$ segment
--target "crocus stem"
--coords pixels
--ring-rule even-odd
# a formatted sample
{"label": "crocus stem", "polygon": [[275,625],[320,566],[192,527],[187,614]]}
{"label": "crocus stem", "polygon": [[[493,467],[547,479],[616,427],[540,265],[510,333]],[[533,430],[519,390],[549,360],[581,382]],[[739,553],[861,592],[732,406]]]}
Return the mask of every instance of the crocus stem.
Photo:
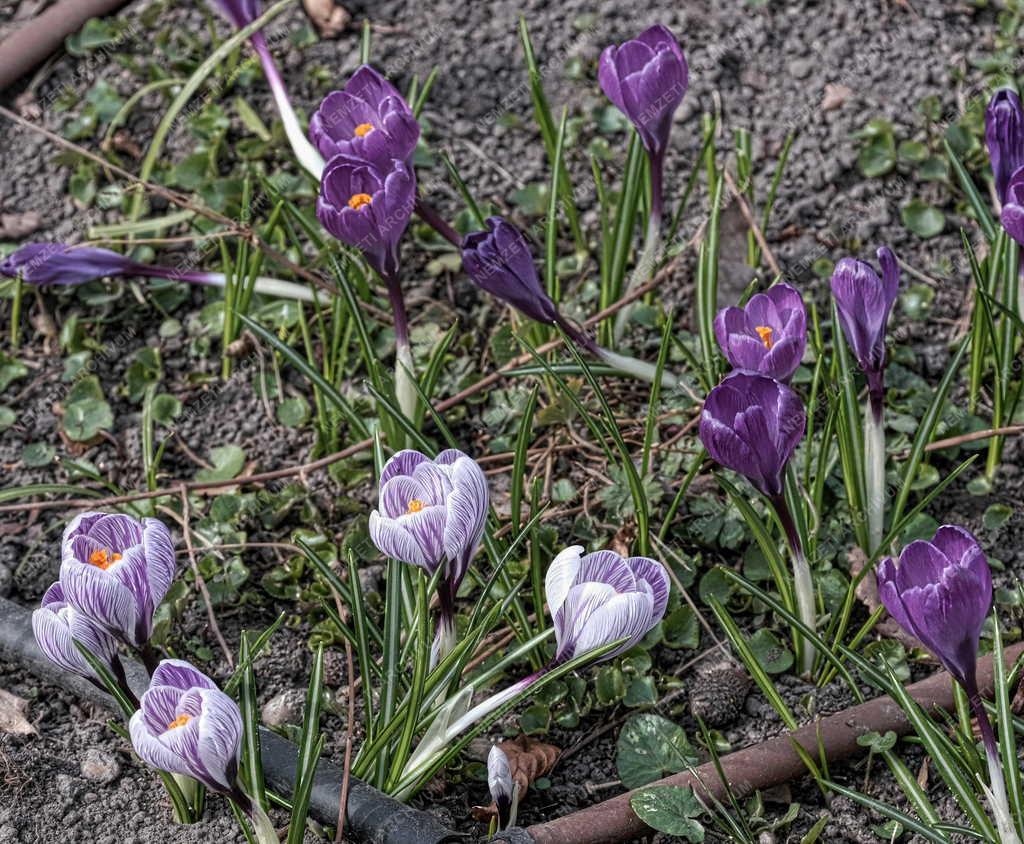
{"label": "crocus stem", "polygon": [[272,822],[258,802],[250,798],[237,784],[232,792],[228,795],[230,800],[236,804],[243,813],[249,817],[253,825],[254,837],[257,844],[280,844],[280,840]]}
{"label": "crocus stem", "polygon": [[866,507],[869,546],[865,551],[870,555],[877,550],[883,539],[885,495],[885,460],[886,456],[882,397],[872,393],[866,402],[863,413],[864,423]]}
{"label": "crocus stem", "polygon": [[[226,287],[226,277],[222,272],[182,271],[174,268],[140,263],[132,265],[130,269],[126,269],[126,273],[134,273],[144,277],[159,278],[180,282],[222,288]],[[304,285],[275,278],[259,276],[254,281],[254,291],[260,294],[309,302],[325,303],[326,297],[319,292]]]}
{"label": "crocus stem", "polygon": [[[623,292],[623,296],[647,281],[653,274],[661,244],[662,194],[663,153],[649,154],[651,185],[651,204],[644,244],[638,260]],[[624,333],[634,303],[630,303],[620,310],[616,319],[614,330],[614,338],[617,343]]]}
{"label": "crocus stem", "polygon": [[300,125],[296,114],[290,102],[284,83],[262,32],[256,32],[250,39],[253,47],[258,56],[282,120],[286,135],[300,165],[319,181],[325,166],[324,160],[308,140]]}
{"label": "crocus stem", "polygon": [[454,612],[454,596],[448,583],[443,581],[439,584],[438,591],[439,612],[435,636],[431,651],[430,669],[432,670],[454,648],[457,641]]}
{"label": "crocus stem", "polygon": [[[594,351],[595,355],[609,366],[642,380],[653,383],[657,376],[657,368],[654,364],[629,356],[616,353],[599,346]],[[661,375],[661,383],[663,387],[674,388],[679,384],[678,379],[674,374],[664,370]]]}
{"label": "crocus stem", "polygon": [[430,205],[421,197],[417,197],[414,209],[419,217],[439,234],[457,248],[461,246],[461,238],[457,231],[448,223],[434,207]]}
{"label": "crocus stem", "polygon": [[[794,581],[794,589],[799,617],[805,626],[812,630],[816,630],[816,611],[814,589],[810,568],[803,551],[799,535],[784,496],[780,495],[772,497],[771,502],[783,527],[791,553]],[[814,651],[809,642],[801,637],[797,638],[800,645],[802,671],[808,675],[813,669]]]}
{"label": "crocus stem", "polygon": [[139,652],[140,657],[149,675],[152,676],[160,662],[160,656],[149,642],[146,642],[141,648]]}
{"label": "crocus stem", "polygon": [[385,275],[384,279],[393,313],[396,349],[395,378],[395,393],[400,409],[408,419],[414,421],[418,403],[418,397],[414,381],[415,377],[414,364],[409,337],[408,322],[401,285],[396,274],[390,273]]}
{"label": "crocus stem", "polygon": [[998,745],[993,728],[973,678],[969,678],[965,685],[971,710],[978,724],[986,754],[990,782],[986,791],[993,816],[995,820],[1001,844],[1020,844],[1020,839],[1017,834],[1012,813],[1009,807],[1000,758]]}

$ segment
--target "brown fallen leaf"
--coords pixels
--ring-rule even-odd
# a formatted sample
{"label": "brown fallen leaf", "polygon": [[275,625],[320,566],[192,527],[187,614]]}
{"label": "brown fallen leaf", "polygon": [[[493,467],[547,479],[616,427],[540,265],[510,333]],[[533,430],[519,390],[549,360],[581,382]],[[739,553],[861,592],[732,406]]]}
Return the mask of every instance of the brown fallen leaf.
{"label": "brown fallen leaf", "polygon": [[29,735],[37,732],[33,725],[27,720],[28,701],[0,688],[0,733],[5,733],[13,735]]}
{"label": "brown fallen leaf", "polygon": [[[513,779],[518,785],[519,801],[523,799],[530,784],[551,771],[562,751],[556,746],[536,740],[526,735],[521,735],[514,739],[499,743],[498,747],[506,754]],[[486,822],[497,816],[497,808],[493,800],[489,806],[475,806],[471,808],[471,815],[475,820]]]}
{"label": "brown fallen leaf", "polygon": [[307,14],[316,27],[321,37],[327,39],[337,38],[345,29],[351,18],[349,12],[341,6],[335,4],[335,0],[303,0],[303,5]]}

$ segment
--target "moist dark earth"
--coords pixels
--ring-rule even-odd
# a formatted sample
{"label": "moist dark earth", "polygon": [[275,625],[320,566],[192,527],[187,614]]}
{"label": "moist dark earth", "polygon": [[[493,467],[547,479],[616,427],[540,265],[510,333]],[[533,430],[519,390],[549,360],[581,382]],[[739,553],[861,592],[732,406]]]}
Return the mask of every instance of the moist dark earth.
{"label": "moist dark earth", "polygon": [[[925,140],[929,135],[917,106],[930,94],[954,117],[979,96],[986,98],[977,61],[991,53],[998,20],[994,9],[965,2],[651,2],[464,2],[348,4],[353,23],[338,39],[295,48],[287,38],[274,42],[295,105],[306,115],[358,65],[359,25],[367,17],[374,27],[372,61],[404,89],[413,75],[441,68],[424,113],[425,136],[432,148],[449,150],[475,193],[522,221],[514,193],[549,176],[533,117],[517,29],[520,12],[528,21],[552,107],[584,119],[568,157],[587,229],[595,232],[597,217],[586,150],[606,104],[594,78],[601,48],[661,22],[677,33],[690,61],[690,89],[676,117],[667,167],[667,201],[674,206],[700,148],[702,114],[720,115],[719,148],[727,159],[734,129],[749,129],[753,139],[755,182],[762,199],[788,132],[797,133],[766,239],[789,281],[811,298],[824,302],[828,283],[813,270],[816,260],[841,258],[854,243],[863,259],[887,243],[935,292],[928,318],[903,324],[900,363],[934,383],[942,376],[968,310],[959,226],[974,232],[945,183],[920,183],[901,173],[867,180],[857,168],[858,133],[873,117],[891,120],[902,138]],[[139,406],[117,393],[133,354],[145,345],[161,349],[165,390],[203,411],[189,416],[162,462],[160,484],[193,477],[212,446],[239,445],[260,472],[310,460],[313,431],[280,426],[247,378],[224,386],[190,377],[219,372],[219,348],[198,357],[183,336],[166,337],[158,330],[168,316],[186,325],[208,301],[194,289],[167,315],[124,289],[116,304],[89,306],[68,293],[26,296],[23,345],[16,354],[31,371],[7,390],[2,401],[33,423],[17,423],[0,435],[3,486],[69,481],[60,462],[29,468],[21,457],[28,443],[50,443],[59,455],[88,459],[108,480],[127,490],[145,488],[139,448]],[[194,842],[243,840],[221,801],[211,800],[206,820],[192,828],[172,827],[158,781],[106,727],[107,713],[83,705],[63,689],[42,684],[13,663],[0,661],[0,688],[27,700],[32,736],[0,735],[0,842]],[[82,239],[82,213],[69,196],[70,172],[47,137],[0,120],[0,214],[41,216],[32,239]],[[130,326],[122,350],[99,358],[96,371],[115,413],[111,436],[82,449],[58,436],[62,364],[54,335],[73,314],[109,321],[107,338]],[[614,763],[617,726],[629,712],[611,710],[589,717],[574,731],[553,730],[546,739],[568,751],[543,790],[532,789],[520,811],[523,825],[552,818],[621,792]],[[56,574],[63,512],[44,510],[0,515],[0,594],[31,607]],[[997,531],[983,531],[980,516],[993,502],[1021,508],[1020,448],[1011,440],[993,493],[970,497],[960,481],[929,508],[937,520],[966,524],[1012,576],[1024,568],[1020,519],[1012,518]],[[30,109],[63,85],[83,94],[102,78],[128,98],[139,79],[110,57],[96,62],[62,55],[5,95],[5,104],[33,116],[38,125],[57,132],[77,113]],[[768,818],[779,818],[793,800],[802,806],[795,823],[759,840],[799,841],[825,810],[832,818],[820,842],[875,842],[880,819],[839,798],[826,807],[818,791],[805,780],[766,794]],[[501,312],[458,275],[430,276],[410,258],[404,279],[411,302],[433,303],[427,318],[412,305],[414,323],[439,318],[444,329],[460,314],[480,351]],[[311,660],[300,615],[294,615],[257,665],[262,703],[306,683]],[[482,835],[469,807],[489,802],[484,785],[472,779],[432,789],[415,802],[453,828]],[[302,478],[321,517],[343,534],[355,502],[372,507],[371,483],[346,488],[323,472]],[[229,672],[197,599],[175,624],[175,642],[220,680]],[[722,305],[732,301],[750,280],[742,219],[726,211],[720,268]],[[756,691],[721,732],[734,750],[781,732],[781,722]],[[175,28],[208,43],[207,20],[194,3],[132,3],[119,13],[132,21],[155,9],[149,28]],[[243,628],[258,629],[295,606],[263,594],[262,599],[223,612],[220,625],[232,648]],[[725,658],[706,634],[697,652],[656,653],[659,666],[688,686],[697,672]],[[656,295],[675,308],[680,329],[690,329],[695,259],[690,253]],[[948,218],[943,233],[926,240],[904,229],[900,210],[915,196],[943,208]],[[168,101],[153,93],[142,100],[124,128],[130,140],[145,146]],[[468,450],[486,454],[488,425],[473,405],[455,420]],[[442,212],[461,208],[437,164],[419,177]],[[877,762],[865,787],[870,795],[902,805],[898,792]],[[253,582],[282,560],[279,549],[246,551]],[[14,33],[29,1],[8,0],[0,11],[0,36]],[[327,682],[343,713],[347,682],[343,661],[334,653]],[[268,125],[276,118],[261,76],[245,92]],[[180,126],[171,133],[165,156],[174,163],[189,155],[194,139]],[[816,712],[837,711],[851,702],[844,689],[829,687],[817,693]],[[637,327],[628,340],[637,355],[656,355],[658,331]],[[581,285],[566,297],[570,314],[583,317],[593,309],[594,292]],[[287,541],[291,516],[272,529],[249,525],[249,541]],[[810,688],[783,677],[781,689],[806,719]],[[339,762],[345,722],[331,715],[325,755]],[[864,761],[832,770],[839,782],[865,788]],[[273,25],[290,35],[308,26],[297,4]],[[117,50],[143,57],[151,51],[146,26]],[[694,734],[684,693],[663,710]],[[625,135],[610,135],[609,174],[620,175]],[[703,195],[687,209],[682,231],[695,232],[705,216]],[[957,812],[932,776],[930,791],[943,816],[955,823]],[[622,382],[614,394],[642,411],[645,391]],[[118,220],[121,212],[90,212],[89,225]],[[491,476],[495,497],[507,496],[507,476]],[[283,370],[287,390],[307,392],[300,378]],[[571,477],[575,469],[566,455],[555,470]],[[247,134],[231,110],[232,133]],[[922,760],[907,752],[908,765],[916,773]]]}

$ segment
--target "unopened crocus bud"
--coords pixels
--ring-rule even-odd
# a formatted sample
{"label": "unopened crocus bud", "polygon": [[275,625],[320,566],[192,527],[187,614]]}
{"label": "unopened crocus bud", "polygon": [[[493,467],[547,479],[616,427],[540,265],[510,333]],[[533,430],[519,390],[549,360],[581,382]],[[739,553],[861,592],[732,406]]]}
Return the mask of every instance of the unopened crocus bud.
{"label": "unopened crocus bud", "polygon": [[163,522],[153,518],[145,518],[141,522],[127,515],[87,512],[76,517],[65,530],[62,542],[62,557],[60,580],[65,601],[109,633],[130,646],[140,647],[146,644],[152,631],[154,613],[171,585],[176,569],[176,558],[170,534]]}
{"label": "unopened crocus bud", "polygon": [[785,383],[789,381],[803,358],[807,338],[805,306],[799,293],[788,284],[780,283],[770,288],[764,293],[755,294],[743,307],[728,307],[719,311],[714,323],[716,337],[723,353],[734,368],[762,374]]}
{"label": "unopened crocus bud", "polygon": [[836,264],[831,280],[831,289],[837,308],[841,325],[848,343],[867,378],[869,390],[874,401],[880,405],[884,391],[884,370],[886,363],[885,332],[890,312],[898,294],[900,275],[897,259],[889,247],[881,247],[877,253],[882,272],[881,278],[869,263],[850,258],[843,258]]}
{"label": "unopened crocus bud", "polygon": [[338,155],[331,159],[324,171],[317,203],[317,215],[322,225],[337,239],[363,252],[368,261],[381,276],[392,277],[398,272],[398,249],[401,238],[407,227],[415,202],[416,188],[414,172],[398,159],[393,159],[384,169],[354,156]]}
{"label": "unopened crocus bud", "polygon": [[488,787],[497,810],[497,830],[503,830],[515,823],[516,806],[518,795],[518,785],[513,778],[507,754],[495,743],[490,749],[487,760]]}
{"label": "unopened crocus bud", "polygon": [[65,670],[78,675],[99,685],[99,678],[75,644],[76,640],[109,669],[116,679],[124,680],[124,673],[117,652],[117,640],[66,601],[62,585],[59,581],[51,585],[44,595],[40,607],[32,613],[32,625],[36,641],[43,653],[53,662]]}
{"label": "unopened crocus bud", "polygon": [[1010,177],[1007,184],[1005,197],[1000,213],[1000,222],[1008,234],[1019,244],[1024,245],[1024,167],[1019,167]]}
{"label": "unopened crocus bud", "polygon": [[552,562],[546,576],[545,589],[556,637],[555,663],[563,662],[625,637],[626,641],[601,659],[610,659],[636,645],[662,618],[668,601],[669,587],[668,576],[661,562],[645,557],[623,557],[608,549],[584,555],[582,546],[572,546],[559,553]]}
{"label": "unopened crocus bud", "polygon": [[1019,96],[1012,89],[1002,88],[994,94],[987,107],[985,114],[985,138],[989,153],[991,166],[997,195],[1001,204],[1005,204],[1007,200],[1007,190],[1012,174],[1024,164],[1024,114]]}
{"label": "unopened crocus bud", "polygon": [[420,134],[420,127],[409,105],[394,86],[369,65],[363,65],[356,71],[342,90],[328,94],[310,121],[309,136],[323,157],[328,160],[340,154],[363,159],[381,168],[388,168],[392,159],[398,159],[412,169],[412,159]]}
{"label": "unopened crocus bud", "polygon": [[599,63],[598,78],[603,92],[635,126],[646,149],[651,155],[660,156],[667,145],[674,114],[686,92],[688,84],[688,65],[684,54],[675,37],[665,26],[655,24],[634,39],[608,47],[602,52]]}
{"label": "unopened crocus bud", "polygon": [[766,376],[736,371],[712,390],[706,398],[700,421],[699,436],[711,457],[721,465],[743,475],[761,492],[770,498],[777,499],[782,494],[784,469],[805,431],[806,413],[798,396],[787,386]]}
{"label": "unopened crocus bud", "polygon": [[993,586],[990,569],[984,553],[974,536],[962,527],[947,525],[939,527],[931,541],[918,540],[906,545],[897,562],[889,556],[880,563],[877,572],[879,595],[886,608],[901,627],[921,642],[961,684],[968,688],[974,683],[975,667],[981,631],[992,605]]}

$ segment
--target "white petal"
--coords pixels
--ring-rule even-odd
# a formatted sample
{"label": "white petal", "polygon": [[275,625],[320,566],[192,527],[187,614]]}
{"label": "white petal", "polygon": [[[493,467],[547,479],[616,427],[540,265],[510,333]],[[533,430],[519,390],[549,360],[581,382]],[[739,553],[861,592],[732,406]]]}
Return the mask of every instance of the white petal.
{"label": "white petal", "polygon": [[545,581],[545,591],[550,614],[553,619],[560,609],[570,588],[575,584],[583,550],[583,546],[575,545],[565,549],[556,556],[549,565]]}

